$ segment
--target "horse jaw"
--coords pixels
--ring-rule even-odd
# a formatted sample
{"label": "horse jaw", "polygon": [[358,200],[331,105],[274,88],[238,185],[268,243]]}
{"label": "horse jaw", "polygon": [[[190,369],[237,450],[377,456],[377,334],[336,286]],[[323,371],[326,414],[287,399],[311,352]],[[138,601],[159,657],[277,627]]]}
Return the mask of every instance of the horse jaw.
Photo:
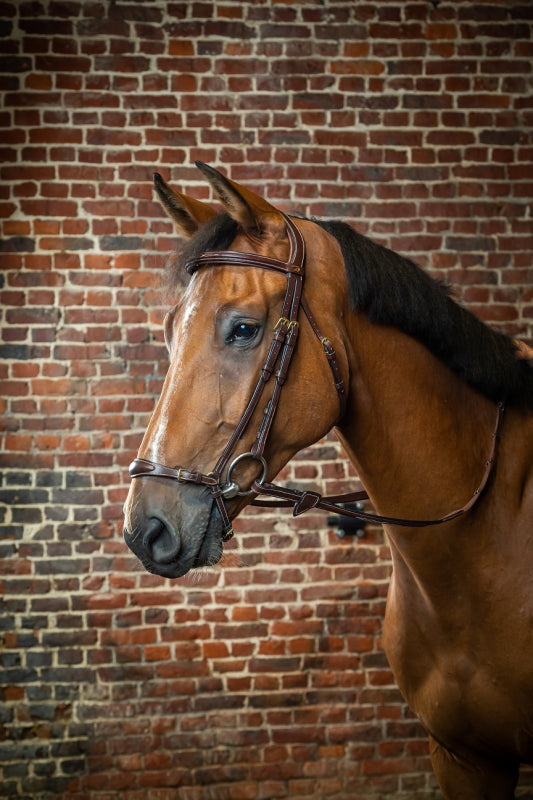
{"label": "horse jaw", "polygon": [[147,571],[168,578],[178,578],[199,567],[212,566],[219,562],[223,552],[222,537],[222,522],[209,490],[204,487],[181,485],[162,479],[151,478],[147,479],[138,478],[133,481],[124,507],[125,523],[123,532],[125,543],[141,562]]}

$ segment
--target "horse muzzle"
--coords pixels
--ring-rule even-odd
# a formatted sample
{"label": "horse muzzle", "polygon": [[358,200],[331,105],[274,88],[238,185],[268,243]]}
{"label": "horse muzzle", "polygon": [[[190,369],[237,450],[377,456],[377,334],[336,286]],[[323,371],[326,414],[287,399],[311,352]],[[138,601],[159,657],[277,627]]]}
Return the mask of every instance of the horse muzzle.
{"label": "horse muzzle", "polygon": [[153,478],[149,480],[137,480],[132,483],[124,508],[125,524],[123,532],[125,543],[141,562],[147,571],[167,578],[177,578],[196,568],[216,565],[222,556],[223,525],[210,491],[202,487],[180,485],[178,491],[175,485],[169,486],[167,481]]}

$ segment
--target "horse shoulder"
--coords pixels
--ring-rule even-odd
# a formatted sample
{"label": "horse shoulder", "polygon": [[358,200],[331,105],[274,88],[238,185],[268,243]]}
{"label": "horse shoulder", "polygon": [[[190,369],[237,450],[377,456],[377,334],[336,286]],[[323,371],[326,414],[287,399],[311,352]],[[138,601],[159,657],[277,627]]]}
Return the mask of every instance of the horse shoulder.
{"label": "horse shoulder", "polygon": [[384,636],[385,650],[400,690],[428,732],[452,752],[466,754],[470,748],[475,751],[481,741],[485,742],[488,755],[506,753],[510,759],[517,758],[528,762],[533,759],[532,723],[533,719],[533,677],[530,666],[533,660],[533,622],[532,609],[527,607],[507,609],[515,617],[505,637],[501,621],[483,620],[481,613],[477,622],[472,622],[473,612],[460,607],[450,613],[443,613],[425,604],[423,597],[403,585],[404,593],[400,601],[397,593],[402,591],[401,583],[394,588],[389,598]]}

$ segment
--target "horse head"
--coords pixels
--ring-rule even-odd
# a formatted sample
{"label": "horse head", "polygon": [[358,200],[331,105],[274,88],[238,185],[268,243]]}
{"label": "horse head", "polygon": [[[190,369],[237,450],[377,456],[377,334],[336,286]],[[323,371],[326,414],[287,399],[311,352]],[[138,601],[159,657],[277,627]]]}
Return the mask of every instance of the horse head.
{"label": "horse head", "polygon": [[[343,406],[339,399],[348,370],[342,322],[347,295],[341,250],[332,236],[308,220],[293,221],[261,197],[231,181],[211,167],[196,164],[212,186],[224,209],[222,215],[202,202],[172,190],[158,174],[154,182],[159,199],[181,235],[187,239],[180,265],[182,288],[179,301],[166,315],[164,327],[170,362],[163,388],[130,474],[134,477],[125,506],[125,541],[149,571],[168,577],[180,577],[191,569],[219,562],[225,541],[231,536],[231,520],[253,499],[256,481],[272,480],[295,453],[325,435],[337,422]],[[336,261],[340,267],[331,280]]]}

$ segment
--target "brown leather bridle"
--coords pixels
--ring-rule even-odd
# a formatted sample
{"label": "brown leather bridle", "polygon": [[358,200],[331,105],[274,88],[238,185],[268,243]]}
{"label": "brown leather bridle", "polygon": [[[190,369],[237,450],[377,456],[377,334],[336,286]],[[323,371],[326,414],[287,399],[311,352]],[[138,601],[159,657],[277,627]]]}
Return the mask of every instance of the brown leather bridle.
{"label": "brown leather bridle", "polygon": [[[481,482],[468,502],[462,507],[440,518],[431,520],[416,520],[388,517],[344,508],[341,503],[369,500],[368,494],[364,491],[324,497],[316,492],[285,488],[266,481],[268,466],[264,456],[265,448],[298,339],[301,309],[320,343],[330,366],[340,408],[339,419],[343,416],[347,400],[346,389],[331,340],[323,336],[309,306],[303,291],[304,285],[305,244],[302,234],[292,219],[283,214],[289,238],[290,248],[287,262],[270,257],[235,251],[207,251],[197,259],[186,264],[185,268],[190,275],[203,267],[228,266],[256,267],[283,273],[287,278],[287,286],[279,320],[276,324],[268,353],[246,409],[212,471],[206,474],[181,467],[170,467],[142,458],[135,458],[128,469],[131,477],[160,477],[209,487],[223,522],[223,541],[229,541],[234,531],[224,502],[237,496],[264,495],[275,498],[274,502],[254,499],[253,505],[275,508],[292,507],[294,517],[312,508],[316,508],[369,522],[414,527],[422,527],[440,524],[455,519],[470,510],[478,500],[487,483],[496,458],[498,436],[505,406],[499,402],[491,450]],[[274,386],[271,397],[266,405],[256,438],[249,451],[239,454],[229,463],[256,410],[265,388],[274,374]],[[243,491],[231,477],[236,465],[246,459],[256,460],[260,466],[262,474],[252,482],[250,489]],[[221,482],[226,467],[226,480]]]}

